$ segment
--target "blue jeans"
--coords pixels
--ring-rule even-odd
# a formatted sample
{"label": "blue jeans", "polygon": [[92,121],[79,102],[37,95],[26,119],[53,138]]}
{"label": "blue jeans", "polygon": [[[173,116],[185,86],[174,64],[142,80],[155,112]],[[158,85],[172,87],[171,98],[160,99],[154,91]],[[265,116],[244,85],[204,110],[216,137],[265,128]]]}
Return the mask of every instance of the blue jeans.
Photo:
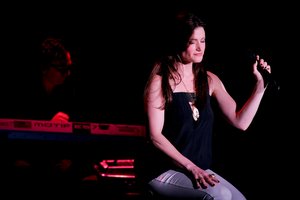
{"label": "blue jeans", "polygon": [[149,184],[150,188],[155,195],[169,199],[187,199],[210,200],[244,200],[246,199],[241,192],[236,189],[233,185],[217,174],[211,170],[208,169],[207,172],[211,174],[211,173],[215,174],[218,179],[221,182],[212,187],[210,186],[205,189],[199,188],[195,188],[192,180],[186,175],[184,173],[172,170],[168,170],[156,178],[150,181]]}

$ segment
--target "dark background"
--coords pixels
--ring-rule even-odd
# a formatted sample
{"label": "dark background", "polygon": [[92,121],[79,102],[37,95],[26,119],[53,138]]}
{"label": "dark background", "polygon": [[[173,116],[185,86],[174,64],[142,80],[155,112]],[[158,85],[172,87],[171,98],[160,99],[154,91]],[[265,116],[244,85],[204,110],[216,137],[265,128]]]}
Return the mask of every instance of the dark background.
{"label": "dark background", "polygon": [[[6,5],[1,8],[8,14],[2,14],[1,33],[2,37],[1,82],[2,91],[9,90],[11,84],[18,84],[21,76],[31,77],[26,72],[31,65],[28,54],[35,43],[46,35],[51,34],[61,36],[73,55],[75,69],[73,73],[79,93],[78,107],[86,113],[84,121],[135,124],[144,124],[143,99],[143,89],[153,60],[163,47],[167,31],[168,19],[176,10],[184,8],[192,10],[206,22],[207,46],[205,60],[209,69],[219,75],[228,91],[236,100],[240,107],[250,95],[253,84],[250,61],[252,53],[259,53],[271,63],[273,75],[277,85],[268,88],[257,114],[248,130],[244,132],[234,129],[224,122],[216,109],[216,121],[214,151],[216,171],[235,184],[250,199],[256,199],[257,195],[281,197],[287,194],[278,190],[291,186],[290,177],[294,168],[294,155],[296,144],[295,135],[297,128],[291,113],[296,113],[296,93],[294,88],[297,84],[295,77],[297,50],[293,50],[298,47],[296,40],[297,14],[296,6],[288,2],[280,3],[245,2],[237,4],[211,2],[213,5],[199,1],[181,1],[161,2],[147,1],[138,3],[122,2],[95,3],[83,2],[77,3],[55,2],[51,1],[40,4],[27,4]],[[16,104],[19,99],[11,101]],[[3,98],[9,98],[3,93]],[[276,89],[279,84],[280,90]]]}

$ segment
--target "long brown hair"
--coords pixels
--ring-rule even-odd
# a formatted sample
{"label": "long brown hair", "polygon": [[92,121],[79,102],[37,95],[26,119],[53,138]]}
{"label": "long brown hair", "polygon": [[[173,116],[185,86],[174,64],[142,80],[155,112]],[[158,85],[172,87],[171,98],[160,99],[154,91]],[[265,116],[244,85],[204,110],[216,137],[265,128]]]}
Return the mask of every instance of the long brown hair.
{"label": "long brown hair", "polygon": [[[177,70],[178,70],[178,63],[181,62],[180,58],[178,55],[182,52],[186,50],[188,42],[195,28],[200,27],[205,27],[204,22],[194,14],[187,12],[177,14],[175,23],[173,24],[171,40],[172,42],[165,55],[162,55],[155,63],[152,70],[144,91],[144,101],[146,106],[150,89],[149,87],[155,75],[160,75],[162,78],[161,89],[162,87],[162,94],[164,98],[164,103],[160,107],[160,109],[164,109],[167,103],[170,103],[172,100],[172,94],[173,92],[170,84],[170,80],[174,80],[174,83],[178,83],[181,81],[181,77]],[[205,105],[206,101],[208,87],[207,78],[207,73],[202,63],[193,63],[193,73],[195,78],[194,83],[196,91],[196,106],[201,109]]]}

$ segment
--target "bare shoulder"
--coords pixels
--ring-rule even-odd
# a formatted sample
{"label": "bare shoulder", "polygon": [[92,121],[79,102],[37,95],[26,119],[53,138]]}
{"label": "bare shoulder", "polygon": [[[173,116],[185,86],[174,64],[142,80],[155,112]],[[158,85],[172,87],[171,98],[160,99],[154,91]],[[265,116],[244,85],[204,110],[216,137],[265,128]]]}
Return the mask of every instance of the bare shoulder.
{"label": "bare shoulder", "polygon": [[152,87],[156,87],[160,85],[162,80],[162,77],[158,75],[154,75],[151,81],[151,83]]}
{"label": "bare shoulder", "polygon": [[217,83],[221,83],[222,82],[218,76],[214,73],[210,71],[207,71],[208,79],[210,81]]}
{"label": "bare shoulder", "polygon": [[207,75],[210,77],[216,77],[217,75],[210,71],[207,71]]}
{"label": "bare shoulder", "polygon": [[148,105],[152,105],[149,107],[156,108],[162,107],[160,106],[163,105],[163,98],[161,85],[162,79],[162,77],[158,75],[154,75],[151,80],[150,86],[148,93]]}
{"label": "bare shoulder", "polygon": [[160,91],[161,87],[162,77],[158,75],[154,75],[151,81],[149,87],[150,85],[150,91],[155,92],[156,92]]}
{"label": "bare shoulder", "polygon": [[219,79],[217,75],[210,71],[207,71],[208,76],[212,79]]}
{"label": "bare shoulder", "polygon": [[207,71],[208,79],[209,89],[210,95],[217,89],[221,87],[222,87],[222,83],[218,76],[212,72],[211,71]]}

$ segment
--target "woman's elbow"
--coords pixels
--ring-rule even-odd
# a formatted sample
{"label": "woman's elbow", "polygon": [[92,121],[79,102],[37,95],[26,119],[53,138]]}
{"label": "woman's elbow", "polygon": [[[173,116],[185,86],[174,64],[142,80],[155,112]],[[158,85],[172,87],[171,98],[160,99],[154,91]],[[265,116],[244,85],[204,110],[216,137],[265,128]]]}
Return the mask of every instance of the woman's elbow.
{"label": "woman's elbow", "polygon": [[242,131],[246,131],[248,129],[249,125],[245,124],[236,124],[235,127],[240,130]]}
{"label": "woman's elbow", "polygon": [[161,143],[161,138],[159,136],[155,135],[151,135],[150,138],[151,143],[155,145],[153,146],[159,146]]}
{"label": "woman's elbow", "polygon": [[231,124],[232,126],[242,131],[246,131],[248,129],[249,125],[250,124],[240,122],[238,121],[232,121]]}
{"label": "woman's elbow", "polygon": [[241,131],[245,131],[249,128],[247,127],[241,127],[240,129]]}

